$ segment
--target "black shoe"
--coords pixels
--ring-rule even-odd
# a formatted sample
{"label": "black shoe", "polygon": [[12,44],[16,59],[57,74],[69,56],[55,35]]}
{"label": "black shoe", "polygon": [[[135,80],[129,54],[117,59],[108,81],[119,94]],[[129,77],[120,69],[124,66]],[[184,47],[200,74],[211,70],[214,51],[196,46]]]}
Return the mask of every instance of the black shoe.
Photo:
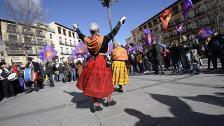
{"label": "black shoe", "polygon": [[115,105],[117,102],[113,100],[109,102],[107,100],[105,104],[104,102],[104,106],[107,107]]}
{"label": "black shoe", "polygon": [[104,109],[100,106],[95,106],[95,111],[102,111]]}
{"label": "black shoe", "polygon": [[123,93],[125,91],[122,89],[118,89],[118,93],[119,92]]}
{"label": "black shoe", "polygon": [[93,113],[95,113],[97,111],[102,111],[104,109],[100,106],[91,105],[90,107],[90,111]]}

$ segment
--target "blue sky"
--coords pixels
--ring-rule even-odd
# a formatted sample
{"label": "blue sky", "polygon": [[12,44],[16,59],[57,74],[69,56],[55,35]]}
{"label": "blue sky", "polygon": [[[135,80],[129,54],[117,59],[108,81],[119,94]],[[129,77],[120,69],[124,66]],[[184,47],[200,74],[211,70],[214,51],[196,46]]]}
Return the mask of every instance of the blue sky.
{"label": "blue sky", "polygon": [[[73,23],[77,23],[80,29],[84,34],[89,35],[89,24],[92,22],[97,22],[99,25],[101,34],[103,35],[107,34],[110,30],[109,29],[109,25],[107,11],[101,4],[98,0],[42,0],[44,8],[46,9],[47,14],[45,22],[57,22],[71,28]],[[121,28],[119,32],[115,38],[115,40],[123,44],[125,43],[125,39],[130,36],[132,30],[159,12],[166,7],[170,5],[177,0],[120,0],[111,6],[111,10],[113,26],[117,25],[116,24],[122,16],[127,16],[127,21]],[[0,0],[0,18],[6,17],[3,1],[5,0]]]}

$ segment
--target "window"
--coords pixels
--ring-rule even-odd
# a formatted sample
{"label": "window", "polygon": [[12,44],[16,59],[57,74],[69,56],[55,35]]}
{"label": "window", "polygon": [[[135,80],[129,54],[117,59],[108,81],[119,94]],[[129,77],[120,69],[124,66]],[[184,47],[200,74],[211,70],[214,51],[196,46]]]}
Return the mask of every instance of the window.
{"label": "window", "polygon": [[67,43],[67,38],[65,38],[65,43]]}
{"label": "window", "polygon": [[17,41],[17,36],[15,35],[8,35],[8,40],[12,42]]}
{"label": "window", "polygon": [[59,37],[59,43],[62,43],[62,37]]}
{"label": "window", "polygon": [[40,44],[43,43],[43,39],[37,38],[37,42]]}
{"label": "window", "polygon": [[63,33],[66,37],[66,29],[63,29]]}
{"label": "window", "polygon": [[52,39],[52,34],[50,34],[50,39]]}
{"label": "window", "polygon": [[51,46],[54,47],[54,45],[55,44],[51,43]]}
{"label": "window", "polygon": [[203,0],[194,0],[192,1],[193,5]]}
{"label": "window", "polygon": [[38,30],[36,31],[37,35],[38,36],[43,36],[43,31],[42,30]]}
{"label": "window", "polygon": [[148,24],[149,28],[151,28],[152,27],[152,23],[150,21]]}
{"label": "window", "polygon": [[69,31],[69,37],[71,37],[71,31]]}
{"label": "window", "polygon": [[66,48],[66,54],[70,53],[69,52],[68,48]]}
{"label": "window", "polygon": [[31,37],[24,37],[24,41],[27,43],[31,42]]}
{"label": "window", "polygon": [[58,27],[58,33],[61,34],[61,27]]}
{"label": "window", "polygon": [[72,33],[74,38],[75,38],[75,33],[74,32]]}
{"label": "window", "polygon": [[62,55],[63,53],[63,47],[60,47],[61,51]]}
{"label": "window", "polygon": [[7,27],[7,31],[10,32],[16,32],[16,25],[8,24]]}
{"label": "window", "polygon": [[154,27],[158,22],[157,19],[155,19],[154,18],[153,23]]}
{"label": "window", "polygon": [[179,10],[178,6],[174,6],[176,7],[173,7],[173,15],[176,15],[177,14]]}

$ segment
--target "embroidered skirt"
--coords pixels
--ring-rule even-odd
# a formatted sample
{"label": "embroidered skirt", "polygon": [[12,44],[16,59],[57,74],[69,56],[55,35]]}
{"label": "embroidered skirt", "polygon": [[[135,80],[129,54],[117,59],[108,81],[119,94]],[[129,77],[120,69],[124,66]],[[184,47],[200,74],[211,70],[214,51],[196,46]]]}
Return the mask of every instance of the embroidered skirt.
{"label": "embroidered skirt", "polygon": [[77,88],[78,88],[83,91],[84,95],[99,98],[103,98],[108,96],[113,93],[114,89],[112,81],[112,76],[111,67],[108,66],[104,55],[99,55],[94,58],[95,57],[91,57],[84,66],[83,69],[83,70],[77,82]]}

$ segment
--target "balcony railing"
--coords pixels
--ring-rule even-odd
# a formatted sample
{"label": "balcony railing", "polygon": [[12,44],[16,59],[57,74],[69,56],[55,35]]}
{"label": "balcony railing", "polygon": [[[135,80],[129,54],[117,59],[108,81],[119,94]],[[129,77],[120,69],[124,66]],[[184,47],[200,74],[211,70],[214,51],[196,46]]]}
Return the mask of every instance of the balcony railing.
{"label": "balcony railing", "polygon": [[18,50],[14,50],[7,48],[9,49],[6,49],[7,54],[24,54],[25,53],[24,50],[20,50],[16,49]]}

